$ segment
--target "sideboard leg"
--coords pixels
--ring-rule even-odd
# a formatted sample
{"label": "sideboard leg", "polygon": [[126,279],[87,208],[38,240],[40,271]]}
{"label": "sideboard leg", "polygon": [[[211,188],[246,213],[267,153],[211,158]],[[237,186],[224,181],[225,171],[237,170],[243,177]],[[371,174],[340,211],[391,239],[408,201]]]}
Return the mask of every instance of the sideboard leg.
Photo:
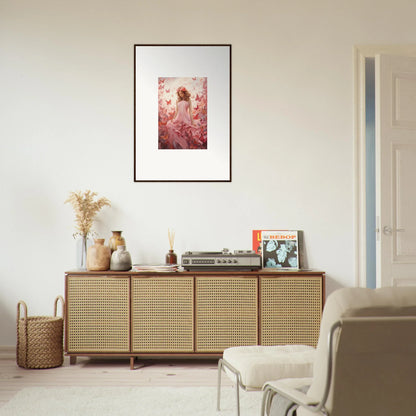
{"label": "sideboard leg", "polygon": [[134,368],[135,357],[130,357],[130,370],[133,370]]}
{"label": "sideboard leg", "polygon": [[70,356],[70,365],[75,365],[77,360],[77,357],[75,356]]}

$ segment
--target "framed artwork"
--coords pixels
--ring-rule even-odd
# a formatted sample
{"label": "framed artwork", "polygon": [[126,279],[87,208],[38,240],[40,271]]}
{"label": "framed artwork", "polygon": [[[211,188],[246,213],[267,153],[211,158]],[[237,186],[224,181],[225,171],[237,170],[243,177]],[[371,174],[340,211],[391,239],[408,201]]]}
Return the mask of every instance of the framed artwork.
{"label": "framed artwork", "polygon": [[134,45],[134,182],[165,181],[188,181],[231,182],[231,45]]}

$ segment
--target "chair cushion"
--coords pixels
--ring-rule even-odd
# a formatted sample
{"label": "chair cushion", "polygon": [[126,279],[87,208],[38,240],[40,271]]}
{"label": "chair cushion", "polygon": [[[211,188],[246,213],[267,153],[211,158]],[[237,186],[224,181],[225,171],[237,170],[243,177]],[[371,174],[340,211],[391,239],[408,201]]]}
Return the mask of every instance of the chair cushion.
{"label": "chair cushion", "polygon": [[[304,345],[286,345],[284,346],[246,346],[232,347],[224,350],[223,356],[224,360],[230,364],[240,372],[243,385],[250,389],[261,389],[265,382],[285,378],[293,378],[312,377],[313,363],[315,355],[315,348]],[[226,369],[227,375],[235,382],[235,375]]]}

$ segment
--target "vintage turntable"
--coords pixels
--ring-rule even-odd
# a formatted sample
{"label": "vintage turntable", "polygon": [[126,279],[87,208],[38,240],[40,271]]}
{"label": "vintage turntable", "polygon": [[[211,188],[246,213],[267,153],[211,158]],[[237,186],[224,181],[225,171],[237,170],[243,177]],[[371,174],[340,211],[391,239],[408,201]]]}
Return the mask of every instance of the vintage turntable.
{"label": "vintage turntable", "polygon": [[235,250],[233,254],[227,249],[223,249],[223,252],[186,252],[182,255],[181,264],[184,269],[190,271],[208,271],[233,270],[237,271],[242,270],[257,270],[261,268],[262,263],[261,256],[250,250]]}

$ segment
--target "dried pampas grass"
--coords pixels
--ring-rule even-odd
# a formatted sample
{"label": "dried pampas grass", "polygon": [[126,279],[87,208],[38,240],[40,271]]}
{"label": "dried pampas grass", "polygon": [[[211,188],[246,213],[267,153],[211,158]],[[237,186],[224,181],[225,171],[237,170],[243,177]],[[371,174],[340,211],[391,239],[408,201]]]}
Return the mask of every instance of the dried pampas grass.
{"label": "dried pampas grass", "polygon": [[79,236],[86,237],[90,234],[94,219],[100,210],[105,206],[111,206],[110,201],[104,197],[94,200],[98,193],[87,190],[83,192],[79,191],[70,193],[68,199],[64,202],[71,204],[75,212],[76,232],[73,237]]}

